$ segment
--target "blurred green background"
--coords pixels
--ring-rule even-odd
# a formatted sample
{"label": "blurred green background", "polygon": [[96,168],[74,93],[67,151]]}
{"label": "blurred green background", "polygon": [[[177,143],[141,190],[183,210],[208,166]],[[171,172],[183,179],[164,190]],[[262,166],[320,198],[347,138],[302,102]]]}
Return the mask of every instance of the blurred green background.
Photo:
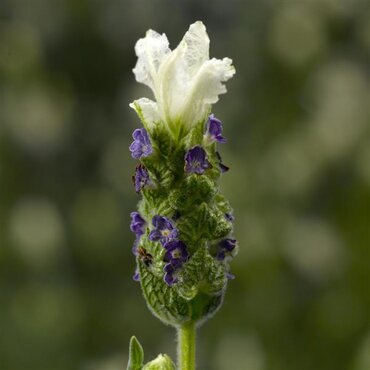
{"label": "blurred green background", "polygon": [[227,85],[229,91],[213,109],[223,122],[228,144],[221,147],[224,162],[232,168],[222,179],[221,186],[236,211],[235,233],[241,249],[231,268],[237,279],[230,283],[223,308],[199,330],[198,358],[199,370],[370,370],[370,2],[363,0],[292,1],[118,0],[0,0],[0,370],[116,370],[125,368],[129,338],[134,333],[144,345],[147,361],[163,351],[175,356],[174,330],[159,323],[147,310],[138,285],[130,279],[135,268],[131,248],[134,237],[129,231],[129,215],[138,200],[130,180],[135,166],[128,150],[132,131],[141,124],[127,103],[142,96],[150,96],[149,89],[136,83],[131,70],[135,64],[134,45],[149,27],[166,34],[174,48],[191,23],[199,19],[206,24],[211,40],[211,56],[233,58],[238,74]]}

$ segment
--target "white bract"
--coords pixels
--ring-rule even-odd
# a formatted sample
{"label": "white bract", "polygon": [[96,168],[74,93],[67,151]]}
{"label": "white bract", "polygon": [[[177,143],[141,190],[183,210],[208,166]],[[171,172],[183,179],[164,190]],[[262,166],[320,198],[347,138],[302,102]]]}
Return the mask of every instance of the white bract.
{"label": "white bract", "polygon": [[145,37],[137,41],[135,51],[138,58],[137,64],[133,70],[137,81],[150,87],[153,92],[156,101],[145,98],[136,100],[129,105],[134,108],[148,129],[158,122],[165,122],[171,129],[180,124],[188,127],[206,119],[212,105],[218,101],[218,96],[226,92],[226,88],[223,83],[231,78],[236,73],[230,58],[217,59],[215,58],[209,59],[209,40],[204,24],[198,21],[191,25],[180,43],[175,50],[171,51],[168,40],[165,34],[161,35],[152,30],[148,30]]}

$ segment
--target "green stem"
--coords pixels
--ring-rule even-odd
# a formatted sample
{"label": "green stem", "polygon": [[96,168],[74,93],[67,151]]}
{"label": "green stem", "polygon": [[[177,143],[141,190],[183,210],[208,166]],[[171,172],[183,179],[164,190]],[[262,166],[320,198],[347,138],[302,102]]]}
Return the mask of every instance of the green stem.
{"label": "green stem", "polygon": [[195,322],[187,322],[178,328],[178,370],[195,370],[195,343],[196,337]]}

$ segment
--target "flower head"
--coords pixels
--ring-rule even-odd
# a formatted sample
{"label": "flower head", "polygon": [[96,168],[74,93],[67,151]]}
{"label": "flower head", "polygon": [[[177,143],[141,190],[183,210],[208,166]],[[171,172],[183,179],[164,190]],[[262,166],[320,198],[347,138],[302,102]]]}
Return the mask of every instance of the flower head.
{"label": "flower head", "polygon": [[172,52],[169,47],[169,43],[165,34],[160,34],[152,30],[147,31],[145,38],[139,39],[135,47],[135,51],[138,58],[137,63],[133,71],[137,81],[150,87],[154,94],[156,101],[145,98],[137,100],[130,105],[138,114],[148,127],[160,121],[164,122],[169,126],[179,123],[188,126],[193,125],[204,120],[212,104],[217,103],[219,95],[225,93],[226,89],[223,83],[230,79],[236,73],[230,58],[221,59],[209,58],[209,40],[204,24],[198,21],[191,25],[178,46]]}
{"label": "flower head", "polygon": [[145,231],[146,222],[141,216],[138,212],[133,212],[130,214],[132,221],[131,219],[130,230],[138,236],[143,235]]}
{"label": "flower head", "polygon": [[222,122],[216,118],[215,118],[213,114],[211,114],[208,119],[206,126],[206,129],[205,138],[208,143],[216,142],[221,143],[226,143],[226,139],[222,136]]}
{"label": "flower head", "polygon": [[131,152],[131,156],[136,159],[149,156],[152,152],[153,150],[147,131],[143,128],[139,129],[135,129],[132,136],[134,140],[130,146],[129,149]]}
{"label": "flower head", "polygon": [[157,215],[152,218],[152,223],[155,228],[155,229],[151,231],[149,235],[149,239],[152,241],[160,241],[162,245],[164,245],[169,241],[176,238],[178,234],[178,231],[171,221],[171,220],[166,217],[158,215]]}
{"label": "flower head", "polygon": [[147,169],[141,164],[136,167],[135,174],[133,178],[136,192],[140,192],[141,189],[146,186],[151,184],[152,183],[150,179]]}
{"label": "flower head", "polygon": [[187,151],[185,155],[185,172],[190,173],[203,174],[205,170],[211,167],[210,163],[207,159],[205,150],[200,146],[195,146]]}

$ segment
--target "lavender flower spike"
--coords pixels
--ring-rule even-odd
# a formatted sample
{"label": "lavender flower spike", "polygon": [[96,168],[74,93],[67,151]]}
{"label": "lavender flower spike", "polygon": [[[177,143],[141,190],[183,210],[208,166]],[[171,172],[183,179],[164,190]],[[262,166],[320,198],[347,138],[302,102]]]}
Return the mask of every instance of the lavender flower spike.
{"label": "lavender flower spike", "polygon": [[209,144],[215,142],[222,143],[226,143],[226,139],[222,136],[222,122],[216,118],[215,119],[214,114],[211,114],[208,118],[207,125],[206,123],[206,128],[205,139],[207,144]]}
{"label": "lavender flower spike", "polygon": [[152,152],[153,150],[151,142],[147,132],[144,128],[140,128],[142,129],[135,129],[132,136],[134,140],[130,146],[129,149],[131,152],[131,156],[136,159],[145,157],[149,156]]}
{"label": "lavender flower spike", "polygon": [[178,231],[173,224],[170,219],[167,218],[163,216],[157,215],[152,218],[152,223],[155,228],[155,229],[151,231],[149,235],[149,239],[152,241],[160,241],[163,246],[169,241],[176,238],[178,234]]}
{"label": "lavender flower spike", "polygon": [[[138,82],[146,85],[152,90],[155,101],[142,97],[130,104],[140,118],[142,126],[133,133],[134,142],[130,146],[131,156],[140,162],[135,171],[134,181],[135,191],[140,192],[139,213],[132,212],[131,229],[136,235],[133,251],[137,268],[134,280],[139,279],[144,298],[152,313],[166,324],[172,325],[178,332],[178,370],[195,370],[195,331],[199,324],[211,318],[222,304],[228,283],[233,277],[230,271],[229,261],[236,255],[237,246],[233,236],[232,208],[218,185],[222,173],[228,170],[217,151],[217,143],[225,143],[222,122],[212,114],[212,107],[226,91],[225,83],[236,73],[230,58],[216,59],[209,55],[210,40],[203,22],[197,21],[191,25],[176,49],[171,50],[165,34],[150,30],[134,45],[138,61],[133,71]],[[176,369],[172,361],[143,363],[143,350],[133,338],[130,343],[130,353],[128,369]]]}
{"label": "lavender flower spike", "polygon": [[133,212],[130,214],[132,221],[131,219],[130,230],[138,236],[143,235],[145,231],[146,222],[141,216],[138,212]]}
{"label": "lavender flower spike", "polygon": [[207,159],[205,150],[200,146],[195,146],[187,151],[185,155],[185,171],[188,173],[204,174],[205,170],[211,167],[210,163]]}

